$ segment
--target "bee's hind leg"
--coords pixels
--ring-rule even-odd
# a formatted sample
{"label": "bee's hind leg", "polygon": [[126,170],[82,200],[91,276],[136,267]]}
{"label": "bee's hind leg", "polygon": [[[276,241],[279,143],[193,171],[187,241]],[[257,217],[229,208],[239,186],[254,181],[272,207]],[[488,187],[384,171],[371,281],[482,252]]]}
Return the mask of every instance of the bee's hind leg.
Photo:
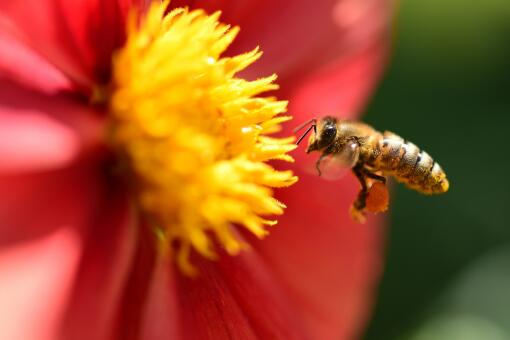
{"label": "bee's hind leg", "polygon": [[366,202],[368,195],[369,190],[367,180],[369,178],[373,180],[376,180],[386,185],[386,177],[376,174],[365,168],[362,164],[358,163],[352,170],[358,179],[361,185],[361,189],[356,200],[351,207],[351,216],[357,221],[362,223],[366,220],[365,215]]}
{"label": "bee's hind leg", "polygon": [[365,176],[378,181],[384,184],[386,184],[386,177],[379,175],[376,174],[371,172],[365,168],[363,170]]}
{"label": "bee's hind leg", "polygon": [[356,201],[352,205],[350,211],[351,217],[355,220],[360,223],[364,223],[366,219],[364,210],[366,206],[366,201],[368,194],[368,187],[366,178],[367,176],[361,164],[357,164],[352,170],[356,176],[361,185],[361,189],[358,194]]}
{"label": "bee's hind leg", "polygon": [[361,185],[361,189],[359,193],[358,194],[357,200],[354,202],[353,206],[356,210],[361,211],[365,208],[366,204],[366,200],[368,192],[368,187],[366,179],[366,177],[369,177],[366,172],[362,165],[358,164],[352,169],[357,178]]}

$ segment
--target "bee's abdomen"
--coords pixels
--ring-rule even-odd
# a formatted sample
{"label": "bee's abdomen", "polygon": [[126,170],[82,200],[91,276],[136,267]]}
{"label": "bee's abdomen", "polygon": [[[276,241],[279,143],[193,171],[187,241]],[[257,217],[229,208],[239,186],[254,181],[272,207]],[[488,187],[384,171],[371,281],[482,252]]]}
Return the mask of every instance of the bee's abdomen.
{"label": "bee's abdomen", "polygon": [[447,192],[449,185],[446,175],[440,166],[431,158],[429,154],[421,150],[415,145],[390,132],[385,132],[379,139],[377,147],[378,151],[376,157],[371,161],[373,168],[382,170],[386,174],[394,176],[397,180],[404,183],[409,187],[418,191],[429,194]]}

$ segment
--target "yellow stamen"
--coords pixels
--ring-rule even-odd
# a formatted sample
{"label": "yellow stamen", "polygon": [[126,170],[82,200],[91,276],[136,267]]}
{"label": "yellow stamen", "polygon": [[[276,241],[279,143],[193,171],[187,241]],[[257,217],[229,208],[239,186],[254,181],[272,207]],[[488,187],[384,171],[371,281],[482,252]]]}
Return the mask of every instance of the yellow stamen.
{"label": "yellow stamen", "polygon": [[239,30],[218,22],[219,12],[209,16],[200,10],[190,11],[180,8],[165,14],[167,3],[152,5],[144,18],[129,17],[127,44],[113,58],[113,93],[110,99],[111,123],[111,142],[122,160],[128,164],[139,207],[143,213],[158,231],[158,237],[169,244],[178,243],[177,263],[184,272],[191,274],[195,271],[189,261],[189,255],[192,249],[212,260],[215,256],[213,236],[228,253],[236,254],[244,247],[233,225],[242,226],[260,238],[267,234],[266,226],[274,225],[277,221],[267,220],[261,216],[283,214],[284,205],[272,197],[272,188],[289,186],[298,180],[290,171],[277,171],[265,162],[271,159],[294,161],[287,153],[295,148],[292,138],[280,139],[266,136],[280,130],[279,124],[291,118],[277,115],[286,111],[287,102],[259,95],[277,88],[274,75],[253,81],[237,78],[236,74],[257,60],[261,54],[258,49],[232,57],[220,57],[236,36]]}

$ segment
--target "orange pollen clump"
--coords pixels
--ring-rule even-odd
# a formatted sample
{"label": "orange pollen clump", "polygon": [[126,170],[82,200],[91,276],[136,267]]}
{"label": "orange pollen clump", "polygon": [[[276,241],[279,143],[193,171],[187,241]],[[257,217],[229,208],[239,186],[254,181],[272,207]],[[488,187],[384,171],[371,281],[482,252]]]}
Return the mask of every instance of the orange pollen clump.
{"label": "orange pollen clump", "polygon": [[389,201],[389,194],[386,185],[380,182],[375,182],[369,189],[366,201],[366,210],[373,213],[383,212],[388,209]]}

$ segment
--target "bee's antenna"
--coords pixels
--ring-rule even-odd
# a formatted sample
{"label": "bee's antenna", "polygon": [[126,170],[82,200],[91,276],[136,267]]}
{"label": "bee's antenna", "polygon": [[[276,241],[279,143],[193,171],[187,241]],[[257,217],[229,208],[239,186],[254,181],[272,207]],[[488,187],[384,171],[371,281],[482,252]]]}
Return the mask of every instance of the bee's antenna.
{"label": "bee's antenna", "polygon": [[297,140],[296,145],[300,145],[298,144],[307,136],[309,132],[313,129],[315,134],[317,133],[317,129],[316,127],[317,123],[317,119],[315,118],[312,119],[302,124],[293,130],[293,133],[295,133],[302,129],[306,126],[310,124],[311,124],[301,137]]}
{"label": "bee's antenna", "polygon": [[309,120],[300,125],[293,130],[293,133],[295,133],[302,129],[306,126],[310,124],[311,123],[313,123],[313,125],[316,125],[317,119],[315,118],[313,118]]}
{"label": "bee's antenna", "polygon": [[313,128],[316,134],[316,125],[311,125],[299,139],[297,140],[296,145],[300,145],[299,144]]}

